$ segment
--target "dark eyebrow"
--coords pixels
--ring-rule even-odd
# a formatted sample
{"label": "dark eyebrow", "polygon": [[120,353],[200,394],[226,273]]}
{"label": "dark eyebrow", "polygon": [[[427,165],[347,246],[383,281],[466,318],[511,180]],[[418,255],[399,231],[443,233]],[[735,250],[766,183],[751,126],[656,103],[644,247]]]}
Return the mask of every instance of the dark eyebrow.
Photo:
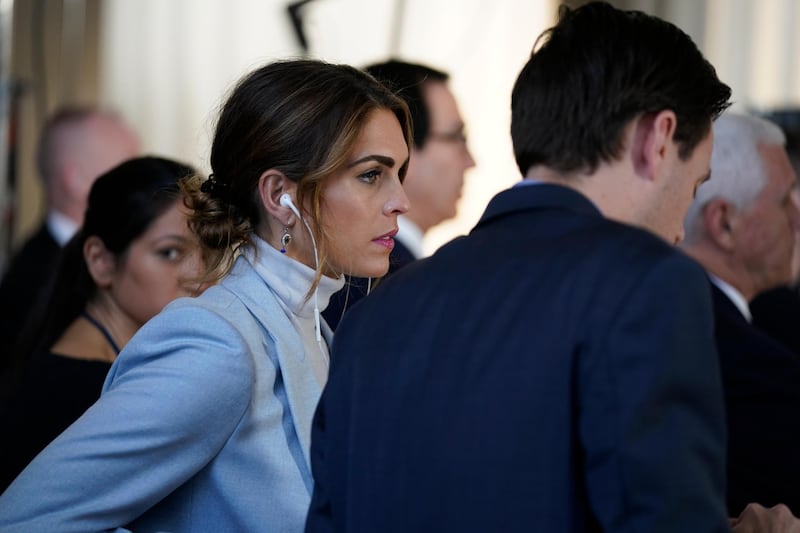
{"label": "dark eyebrow", "polygon": [[170,233],[169,234],[163,235],[157,238],[154,242],[159,243],[163,241],[179,241],[183,243],[191,243],[193,239],[180,234]]}
{"label": "dark eyebrow", "polygon": [[391,157],[379,155],[369,155],[359,159],[348,164],[348,168],[351,168],[365,162],[370,161],[375,161],[381,164],[391,168],[395,166],[395,160]]}

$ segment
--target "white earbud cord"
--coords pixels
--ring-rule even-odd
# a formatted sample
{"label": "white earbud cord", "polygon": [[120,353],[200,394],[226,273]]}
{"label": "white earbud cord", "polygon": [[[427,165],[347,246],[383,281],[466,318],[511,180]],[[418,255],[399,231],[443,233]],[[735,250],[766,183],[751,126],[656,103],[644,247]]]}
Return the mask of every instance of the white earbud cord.
{"label": "white earbud cord", "polygon": [[[281,195],[279,202],[281,205],[287,207],[303,222],[311,238],[314,252],[315,264],[315,271],[318,271],[320,267],[317,247],[314,235],[309,224],[301,215],[298,209],[294,204],[288,192]],[[322,345],[321,324],[319,307],[318,302],[318,294],[319,284],[316,285],[314,293],[314,307],[315,335],[318,346],[325,361],[329,366],[329,357]]]}
{"label": "white earbud cord", "polygon": [[[349,302],[349,297],[350,291],[349,286],[345,293],[345,299],[340,316],[339,317],[339,323],[343,318],[345,313]],[[372,277],[366,279],[368,283],[367,288],[366,295],[369,295],[371,291],[371,287]],[[350,283],[350,280],[348,278],[347,283]]]}
{"label": "white earbud cord", "polygon": [[[318,294],[319,286],[317,285],[314,292],[314,310],[315,330],[316,340],[320,350],[327,362],[328,361],[328,357],[322,345],[321,324],[320,314],[318,302]],[[319,270],[319,261],[317,248],[314,235],[308,223],[304,218],[300,217],[300,219],[304,224],[311,237],[315,260],[315,270]]]}

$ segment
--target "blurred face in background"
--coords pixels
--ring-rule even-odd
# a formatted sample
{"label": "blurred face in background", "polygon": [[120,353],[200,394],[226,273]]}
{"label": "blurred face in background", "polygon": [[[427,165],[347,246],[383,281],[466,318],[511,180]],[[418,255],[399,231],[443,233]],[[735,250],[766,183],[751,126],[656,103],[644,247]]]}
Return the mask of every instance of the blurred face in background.
{"label": "blurred face in background", "polygon": [[62,132],[59,137],[61,160],[59,167],[60,177],[64,184],[64,189],[60,192],[65,197],[53,199],[54,205],[66,215],[75,218],[76,222],[81,222],[86,208],[90,189],[97,178],[119,164],[138,155],[141,149],[138,137],[122,120],[114,116],[98,114],[89,118],[80,125]]}
{"label": "blurred face in background", "polygon": [[766,175],[765,183],[759,194],[751,204],[738,212],[733,220],[734,237],[736,241],[736,252],[753,286],[757,293],[791,282],[793,278],[792,266],[794,247],[800,225],[800,213],[798,209],[796,193],[796,177],[783,145],[761,145],[758,149]]}
{"label": "blurred face in background", "polygon": [[466,170],[476,165],[467,146],[463,120],[459,112],[455,97],[444,82],[428,82],[423,87],[423,94],[430,118],[430,127],[424,146],[413,149],[406,180],[404,186],[411,205],[407,216],[424,231],[456,215],[458,199],[460,199]]}
{"label": "blurred face in background", "polygon": [[197,295],[201,289],[197,280],[202,275],[204,265],[197,239],[187,226],[188,212],[182,202],[178,200],[154,221],[143,234],[133,241],[124,254],[117,259],[109,291],[119,309],[140,327],[170,302],[178,297]]}

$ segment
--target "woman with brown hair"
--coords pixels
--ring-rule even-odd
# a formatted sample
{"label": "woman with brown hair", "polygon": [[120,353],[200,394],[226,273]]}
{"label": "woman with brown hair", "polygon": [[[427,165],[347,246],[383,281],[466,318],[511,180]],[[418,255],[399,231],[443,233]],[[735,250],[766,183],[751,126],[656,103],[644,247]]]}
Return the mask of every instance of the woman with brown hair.
{"label": "woman with brown hair", "polygon": [[371,77],[351,67],[308,60],[275,62],[250,73],[237,85],[222,108],[212,146],[210,177],[188,179],[182,184],[193,213],[190,224],[203,245],[209,271],[206,281],[220,281],[197,298],[177,300],[143,327],[120,354],[112,368],[99,401],[33,461],[0,499],[0,528],[4,531],[90,531],[123,527],[138,531],[301,531],[313,487],[308,457],[311,419],[327,375],[330,332],[318,314],[344,282],[342,273],[371,278],[385,274],[399,215],[409,208],[401,184],[409,160],[410,126],[406,105]]}

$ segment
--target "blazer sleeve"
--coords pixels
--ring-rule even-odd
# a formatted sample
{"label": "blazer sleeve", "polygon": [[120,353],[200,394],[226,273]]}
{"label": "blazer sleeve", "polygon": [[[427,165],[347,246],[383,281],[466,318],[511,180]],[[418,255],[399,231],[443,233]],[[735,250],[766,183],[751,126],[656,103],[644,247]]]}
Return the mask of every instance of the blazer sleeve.
{"label": "blazer sleeve", "polygon": [[713,337],[712,310],[708,283],[702,268],[682,254],[668,254],[644,270],[616,299],[617,305],[602,310],[606,318],[593,321],[601,325],[591,336],[578,373],[580,382],[579,427],[589,502],[604,531],[706,531],[728,531],[725,501],[725,415],[719,363]]}
{"label": "blazer sleeve", "polygon": [[194,306],[169,307],[143,327],[124,349],[111,369],[101,398],[38,456],[20,475],[0,498],[0,530],[6,533],[37,531],[82,532],[108,530],[125,526],[190,478],[210,461],[224,445],[247,409],[251,396],[254,371],[245,340],[226,319],[211,311]]}

